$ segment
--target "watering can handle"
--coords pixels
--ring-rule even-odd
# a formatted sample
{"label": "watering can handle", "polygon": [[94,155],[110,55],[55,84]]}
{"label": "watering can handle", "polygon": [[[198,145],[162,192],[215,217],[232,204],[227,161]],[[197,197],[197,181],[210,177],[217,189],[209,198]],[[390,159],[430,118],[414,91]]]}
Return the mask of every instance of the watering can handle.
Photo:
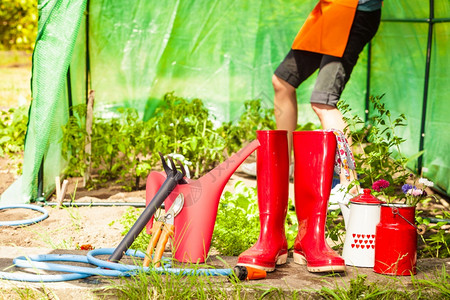
{"label": "watering can handle", "polygon": [[409,224],[415,228],[416,228],[418,234],[423,235],[425,232],[425,228],[422,226],[419,227],[414,224],[413,224],[402,215],[400,213],[398,209],[398,208],[393,207],[392,209],[392,213],[399,216]]}

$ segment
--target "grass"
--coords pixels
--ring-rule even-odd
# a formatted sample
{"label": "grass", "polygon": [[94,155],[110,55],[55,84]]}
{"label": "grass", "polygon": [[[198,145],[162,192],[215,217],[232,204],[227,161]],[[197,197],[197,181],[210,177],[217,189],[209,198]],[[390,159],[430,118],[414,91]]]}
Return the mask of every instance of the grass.
{"label": "grass", "polygon": [[40,288],[28,287],[14,287],[8,290],[0,290],[0,299],[16,300],[25,299],[49,299],[47,300],[54,299],[59,299],[52,291],[44,286],[44,287]]}
{"label": "grass", "polygon": [[44,243],[49,247],[53,249],[75,249],[75,242],[72,237],[69,236],[67,239],[57,240],[54,239],[54,235],[55,236],[57,232],[65,231],[69,231],[73,228],[70,225],[70,224],[65,226],[53,229],[53,230],[32,229],[31,232]]}
{"label": "grass", "polygon": [[24,52],[4,51],[0,51],[0,108],[4,108],[17,107],[29,103],[31,96],[30,84],[31,72],[31,54]]}
{"label": "grass", "polygon": [[385,277],[384,282],[369,282],[366,275],[358,275],[347,283],[342,280],[337,280],[331,286],[324,276],[322,289],[307,289],[295,290],[261,285],[256,282],[238,282],[222,277],[203,277],[172,275],[163,276],[155,273],[140,273],[130,278],[123,278],[116,282],[111,281],[110,285],[105,288],[97,290],[96,294],[101,298],[116,297],[120,299],[344,299],[430,299],[449,299],[450,293],[449,275],[444,264],[441,270],[438,270],[427,279],[417,279],[412,275],[411,282],[406,284],[397,277]]}
{"label": "grass", "polygon": [[[173,274],[164,275],[148,272],[140,272],[131,277],[111,279],[98,277],[102,280],[110,280],[108,285],[93,289],[86,289],[84,296],[90,293],[91,299],[337,299],[341,300],[366,299],[450,299],[450,292],[449,273],[445,263],[442,267],[429,274],[424,276],[420,279],[413,275],[407,281],[401,280],[406,277],[393,277],[385,276],[379,281],[369,281],[367,275],[358,274],[355,278],[338,277],[330,280],[330,277],[317,277],[322,282],[322,287],[317,289],[308,288],[294,289],[286,287],[273,287],[261,284],[257,281],[250,281],[240,282],[235,279],[222,276],[218,277],[196,276],[185,276]],[[48,285],[44,285],[37,287],[20,287],[13,284],[10,289],[0,289],[0,299],[58,299],[57,292]]]}
{"label": "grass", "polygon": [[290,298],[294,295],[298,295],[298,292],[287,292],[279,288],[264,287],[256,284],[249,285],[245,283],[236,282],[225,277],[192,276],[170,275],[161,275],[154,273],[142,273],[142,272],[131,278],[123,278],[118,282],[112,282],[110,286],[98,291],[99,296],[117,297],[119,299],[243,299],[266,298],[271,299],[286,298]]}
{"label": "grass", "polygon": [[[49,230],[43,230],[38,223],[36,226],[38,227],[24,227],[25,230],[29,230],[31,232],[44,243],[44,244],[53,249],[76,249],[76,244],[73,237],[69,236],[67,238],[60,240],[55,239],[55,236],[60,236],[59,232],[78,232],[83,228],[82,222],[82,218],[79,212],[76,207],[62,207],[67,212],[68,218],[67,224],[65,226],[59,227]],[[57,208],[50,208],[53,209],[59,209]]]}
{"label": "grass", "polygon": [[31,67],[31,56],[32,56],[31,52],[19,51],[0,51],[0,67],[15,67],[25,65]]}

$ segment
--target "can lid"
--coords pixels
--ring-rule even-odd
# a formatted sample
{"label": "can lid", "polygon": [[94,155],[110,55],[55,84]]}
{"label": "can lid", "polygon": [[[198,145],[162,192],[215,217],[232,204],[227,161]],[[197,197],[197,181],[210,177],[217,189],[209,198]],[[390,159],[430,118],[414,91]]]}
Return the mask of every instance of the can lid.
{"label": "can lid", "polygon": [[364,189],[363,192],[363,194],[361,194],[351,199],[350,202],[362,204],[362,203],[369,204],[380,204],[385,203],[371,194],[371,190],[369,189]]}

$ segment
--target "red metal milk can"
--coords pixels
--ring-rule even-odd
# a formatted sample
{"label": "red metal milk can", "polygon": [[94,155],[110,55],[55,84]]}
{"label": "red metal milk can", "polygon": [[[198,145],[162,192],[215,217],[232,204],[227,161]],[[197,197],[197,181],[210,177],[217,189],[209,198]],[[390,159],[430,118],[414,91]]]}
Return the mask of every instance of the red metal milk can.
{"label": "red metal milk can", "polygon": [[380,221],[376,227],[375,248],[375,257],[374,272],[382,274],[393,275],[407,275],[416,274],[417,250],[417,228],[415,225],[415,206],[410,206],[403,204],[381,204]]}

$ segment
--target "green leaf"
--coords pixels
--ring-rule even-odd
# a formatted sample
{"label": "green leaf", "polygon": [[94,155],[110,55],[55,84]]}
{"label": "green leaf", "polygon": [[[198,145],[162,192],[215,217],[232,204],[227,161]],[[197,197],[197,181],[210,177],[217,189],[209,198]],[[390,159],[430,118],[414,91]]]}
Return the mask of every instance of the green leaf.
{"label": "green leaf", "polygon": [[110,154],[113,152],[113,146],[110,144],[108,144],[107,147],[107,153]]}
{"label": "green leaf", "polygon": [[6,143],[7,142],[11,140],[11,137],[9,136],[4,136],[0,138],[0,144]]}

